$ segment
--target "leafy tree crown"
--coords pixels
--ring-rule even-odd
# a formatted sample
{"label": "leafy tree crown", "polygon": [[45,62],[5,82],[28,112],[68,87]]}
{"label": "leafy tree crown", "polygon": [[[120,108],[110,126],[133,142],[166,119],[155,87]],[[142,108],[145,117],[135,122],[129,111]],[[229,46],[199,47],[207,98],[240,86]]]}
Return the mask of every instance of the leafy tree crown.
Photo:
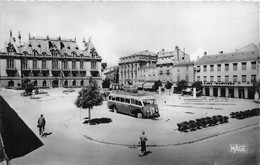
{"label": "leafy tree crown", "polygon": [[103,99],[103,97],[100,91],[100,88],[94,80],[93,82],[84,88],[80,91],[75,102],[75,105],[80,108],[86,109],[88,108],[92,109],[95,105],[96,106],[102,105]]}

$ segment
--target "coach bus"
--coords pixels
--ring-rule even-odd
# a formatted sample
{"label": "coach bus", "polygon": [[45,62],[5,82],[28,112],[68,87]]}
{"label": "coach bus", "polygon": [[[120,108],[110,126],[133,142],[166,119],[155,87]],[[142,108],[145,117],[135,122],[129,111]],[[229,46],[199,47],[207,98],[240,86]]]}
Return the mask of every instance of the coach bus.
{"label": "coach bus", "polygon": [[160,116],[159,113],[158,105],[156,104],[156,100],[153,96],[141,95],[126,93],[113,93],[109,95],[107,104],[108,108],[114,110],[112,111],[122,113],[134,116],[138,118],[144,118],[148,117],[151,118],[155,118]]}

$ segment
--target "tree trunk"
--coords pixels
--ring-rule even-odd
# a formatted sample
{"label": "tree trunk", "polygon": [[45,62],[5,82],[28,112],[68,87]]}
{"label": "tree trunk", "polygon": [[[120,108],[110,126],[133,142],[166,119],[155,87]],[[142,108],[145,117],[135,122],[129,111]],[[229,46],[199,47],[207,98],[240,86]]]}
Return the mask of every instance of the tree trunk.
{"label": "tree trunk", "polygon": [[91,116],[91,112],[89,107],[89,124],[90,126]]}
{"label": "tree trunk", "polygon": [[259,93],[256,91],[254,96],[254,100],[257,101],[259,100]]}

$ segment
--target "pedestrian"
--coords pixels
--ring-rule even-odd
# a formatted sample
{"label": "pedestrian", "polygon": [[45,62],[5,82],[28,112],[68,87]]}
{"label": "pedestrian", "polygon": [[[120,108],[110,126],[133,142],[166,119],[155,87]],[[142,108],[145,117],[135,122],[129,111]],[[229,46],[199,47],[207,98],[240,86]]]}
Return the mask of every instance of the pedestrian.
{"label": "pedestrian", "polygon": [[145,134],[145,131],[142,131],[142,133],[140,137],[141,149],[139,156],[142,156],[146,154],[146,141],[148,141],[148,139]]}
{"label": "pedestrian", "polygon": [[45,130],[45,126],[46,122],[45,119],[41,113],[40,119],[39,117],[38,122],[37,128],[38,126],[39,130],[39,135],[43,136],[43,131]]}

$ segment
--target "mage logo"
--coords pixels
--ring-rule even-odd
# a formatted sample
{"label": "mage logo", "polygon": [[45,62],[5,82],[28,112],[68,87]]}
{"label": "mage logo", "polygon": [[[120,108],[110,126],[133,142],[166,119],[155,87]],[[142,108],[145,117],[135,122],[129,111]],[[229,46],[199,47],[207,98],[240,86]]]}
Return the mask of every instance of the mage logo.
{"label": "mage logo", "polygon": [[246,144],[230,144],[229,147],[230,151],[232,154],[241,153],[248,153],[248,145]]}

